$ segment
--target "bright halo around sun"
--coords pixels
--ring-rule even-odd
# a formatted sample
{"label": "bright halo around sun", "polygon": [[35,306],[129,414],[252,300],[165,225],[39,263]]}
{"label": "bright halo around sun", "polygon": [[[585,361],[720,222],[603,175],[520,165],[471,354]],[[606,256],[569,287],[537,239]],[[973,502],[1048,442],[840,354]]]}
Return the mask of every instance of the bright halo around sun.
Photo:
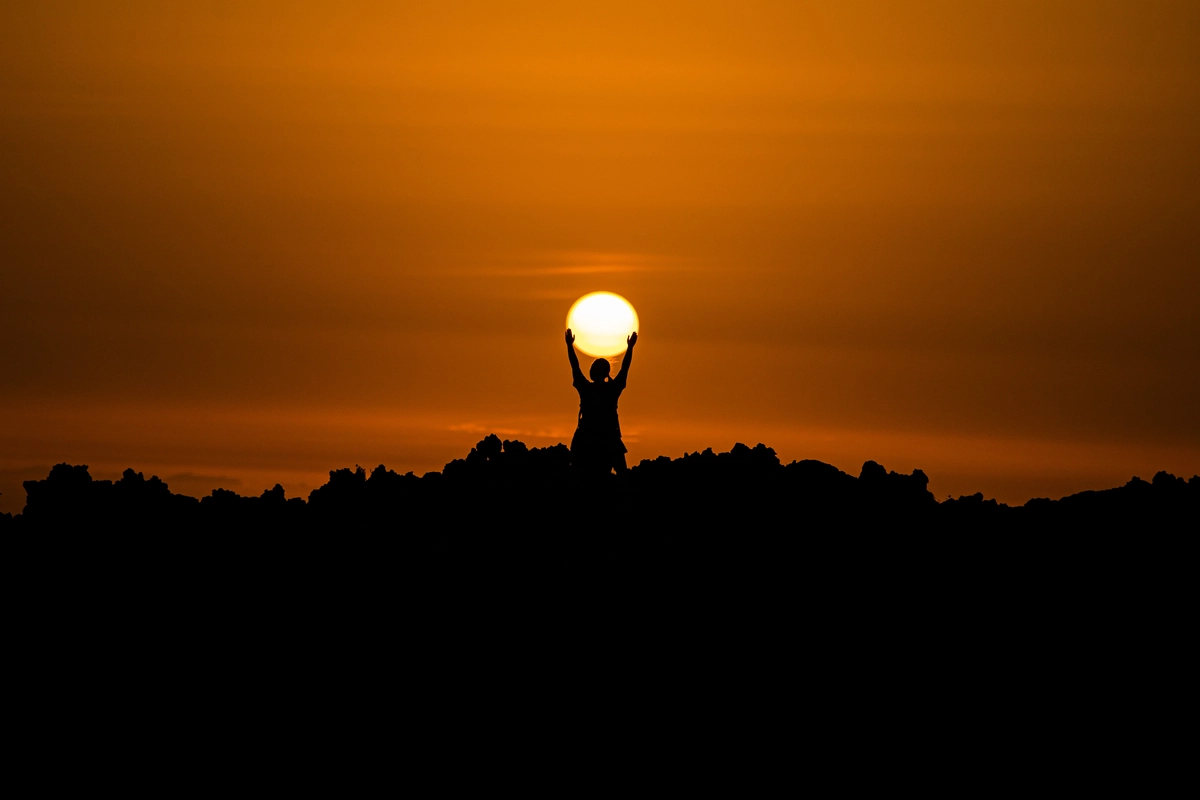
{"label": "bright halo around sun", "polygon": [[575,346],[586,355],[602,358],[618,355],[627,349],[627,339],[639,326],[638,316],[632,305],[623,297],[614,293],[601,291],[587,294],[577,300],[572,306],[567,317],[567,326],[575,336]]}

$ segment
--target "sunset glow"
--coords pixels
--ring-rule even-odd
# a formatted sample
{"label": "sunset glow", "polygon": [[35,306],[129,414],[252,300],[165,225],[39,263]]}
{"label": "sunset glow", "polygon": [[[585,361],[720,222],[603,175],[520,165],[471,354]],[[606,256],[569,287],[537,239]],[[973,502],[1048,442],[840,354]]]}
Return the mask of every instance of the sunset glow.
{"label": "sunset glow", "polygon": [[570,443],[580,407],[564,352],[564,313],[584,362],[608,356],[615,372],[639,314],[648,320],[619,414],[629,463],[763,441],[785,462],[817,458],[855,475],[869,458],[901,473],[924,468],[937,499],[978,492],[1007,503],[1121,485],[1135,475],[1200,473],[1200,2],[1012,1],[1008,3],[748,0],[744,3],[556,2],[154,3],[0,2],[0,512],[21,513],[27,480],[42,479],[56,463],[88,464],[95,479],[119,479],[128,466],[200,497],[219,487],[256,495],[280,482],[291,496],[305,496],[339,467],[383,464],[402,473],[439,470],[491,432],[538,448]]}
{"label": "sunset glow", "polygon": [[594,357],[611,357],[626,351],[626,341],[630,334],[638,330],[639,322],[635,309],[626,299],[614,293],[601,291],[584,295],[572,305],[567,317],[567,327],[573,331],[576,337],[576,346],[581,352]]}

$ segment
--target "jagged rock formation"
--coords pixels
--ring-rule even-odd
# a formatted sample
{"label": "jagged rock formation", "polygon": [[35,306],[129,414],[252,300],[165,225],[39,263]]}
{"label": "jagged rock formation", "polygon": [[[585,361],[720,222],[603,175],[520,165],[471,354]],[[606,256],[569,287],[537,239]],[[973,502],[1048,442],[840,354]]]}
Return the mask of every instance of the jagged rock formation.
{"label": "jagged rock formation", "polygon": [[280,485],[254,498],[219,489],[201,500],[171,493],[163,481],[127,469],[120,481],[93,481],[85,466],[56,465],[45,480],[26,482],[27,502],[22,514],[0,516],[0,528],[12,531],[153,531],[190,530],[214,532],[367,531],[430,538],[444,532],[489,534],[512,531],[568,534],[573,531],[670,535],[791,533],[822,534],[842,529],[937,530],[1000,528],[1106,529],[1115,526],[1153,525],[1158,528],[1195,529],[1200,502],[1200,477],[1189,481],[1161,472],[1149,483],[1136,478],[1120,488],[1078,494],[1056,501],[1041,498],[1013,508],[978,494],[938,503],[928,490],[925,473],[898,474],[868,460],[856,478],[820,461],[805,460],[783,465],[770,447],[737,445],[727,453],[702,452],[643,461],[622,478],[615,476],[599,483],[581,483],[570,470],[570,452],[563,444],[538,449],[489,435],[464,458],[451,461],[441,472],[400,475],[380,465],[369,474],[361,467],[331,471],[329,482],[310,493],[308,500],[287,499]]}

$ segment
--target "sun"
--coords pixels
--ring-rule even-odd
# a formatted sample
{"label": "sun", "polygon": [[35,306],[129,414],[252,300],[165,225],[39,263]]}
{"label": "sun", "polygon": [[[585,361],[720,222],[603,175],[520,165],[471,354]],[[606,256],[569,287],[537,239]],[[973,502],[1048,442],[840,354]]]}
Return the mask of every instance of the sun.
{"label": "sun", "polygon": [[622,296],[609,292],[601,291],[587,294],[577,300],[572,306],[567,317],[567,325],[576,337],[575,346],[586,355],[602,358],[618,355],[627,349],[626,340],[631,333],[638,330],[639,322],[637,314],[632,305]]}

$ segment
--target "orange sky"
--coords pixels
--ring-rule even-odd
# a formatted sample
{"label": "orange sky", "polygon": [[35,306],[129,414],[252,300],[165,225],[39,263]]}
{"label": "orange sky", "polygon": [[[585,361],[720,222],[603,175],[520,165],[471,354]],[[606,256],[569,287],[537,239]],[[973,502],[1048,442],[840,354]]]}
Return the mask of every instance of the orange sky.
{"label": "orange sky", "polygon": [[620,415],[632,459],[762,440],[790,458],[821,458],[855,474],[868,457],[896,470],[926,469],[937,496],[978,491],[1011,502],[1116,484],[1163,469],[1190,476],[1200,468],[1200,4],[1035,1],[1030,3],[594,3],[257,3],[4,3],[0,16],[0,511],[21,509],[21,483],[65,459],[110,478],[127,466],[161,475],[177,490],[203,494],[218,485],[254,494],[280,480],[293,495],[317,486],[329,468],[382,462],[400,471],[436,469],[491,430],[538,445],[570,440],[576,405],[560,334],[569,304],[587,291],[615,290],[636,304],[644,333]]}

